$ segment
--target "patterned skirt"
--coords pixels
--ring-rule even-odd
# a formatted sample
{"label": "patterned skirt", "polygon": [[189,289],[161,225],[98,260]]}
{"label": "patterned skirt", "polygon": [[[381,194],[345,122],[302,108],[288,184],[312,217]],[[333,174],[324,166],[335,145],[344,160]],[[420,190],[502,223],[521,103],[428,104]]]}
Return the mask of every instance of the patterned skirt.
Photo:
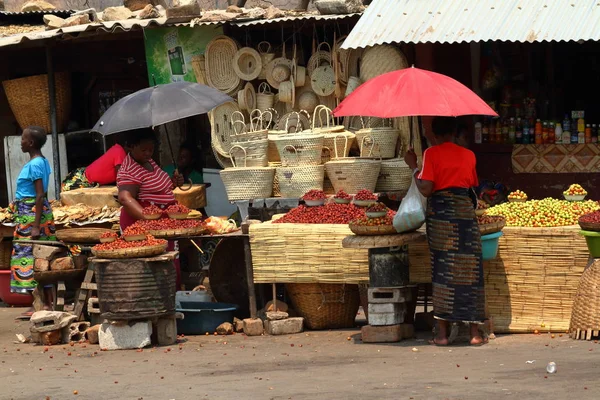
{"label": "patterned skirt", "polygon": [[432,266],[433,309],[435,318],[452,322],[459,322],[482,323],[485,318],[485,298],[482,259],[481,239],[477,221],[471,200],[467,189],[457,188],[450,188],[434,193],[428,202],[426,225]]}
{"label": "patterned skirt", "polygon": [[[35,219],[35,199],[31,198],[18,200],[11,204],[11,209],[15,216],[16,225],[13,240],[13,250],[11,258],[11,292],[16,293],[26,293],[34,290],[37,284],[33,276],[34,272],[33,268],[34,264],[33,250],[33,246],[26,241],[31,240],[32,225]],[[55,229],[52,211],[47,200],[45,198],[40,223],[40,236],[37,240],[56,240],[55,233]]]}
{"label": "patterned skirt", "polygon": [[95,183],[89,182],[85,174],[85,166],[71,171],[63,181],[61,185],[61,191],[68,191],[77,189],[82,188],[87,188],[98,187],[99,185]]}

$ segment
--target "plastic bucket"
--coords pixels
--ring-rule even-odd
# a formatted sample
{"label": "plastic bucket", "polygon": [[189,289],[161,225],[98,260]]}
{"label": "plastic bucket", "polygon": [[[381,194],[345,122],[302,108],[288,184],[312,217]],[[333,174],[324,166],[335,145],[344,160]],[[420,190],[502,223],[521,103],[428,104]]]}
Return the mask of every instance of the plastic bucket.
{"label": "plastic bucket", "polygon": [[214,333],[219,325],[225,322],[233,323],[234,313],[237,309],[237,305],[224,303],[212,303],[208,302],[204,303],[181,301],[176,311],[184,313],[184,320],[177,320],[177,330],[178,334],[193,335],[199,335],[207,333]]}
{"label": "plastic bucket", "polygon": [[581,230],[580,234],[585,237],[588,248],[590,255],[594,258],[600,258],[600,232],[587,231]]}
{"label": "plastic bucket", "polygon": [[499,244],[499,238],[503,235],[502,231],[490,234],[481,236],[482,250],[482,259],[485,261],[495,259],[497,256]]}
{"label": "plastic bucket", "polygon": [[10,284],[11,270],[0,270],[0,299],[5,303],[11,306],[22,307],[28,307],[32,305],[33,301],[33,297],[29,294],[11,293],[10,288]]}

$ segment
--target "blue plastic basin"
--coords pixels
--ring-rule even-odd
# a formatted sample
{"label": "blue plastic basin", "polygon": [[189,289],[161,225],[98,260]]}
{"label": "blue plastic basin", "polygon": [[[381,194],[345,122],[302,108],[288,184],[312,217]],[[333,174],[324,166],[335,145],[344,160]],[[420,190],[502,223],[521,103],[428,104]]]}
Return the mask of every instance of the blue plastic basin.
{"label": "blue plastic basin", "polygon": [[495,259],[497,256],[499,244],[499,238],[503,235],[502,231],[490,234],[481,236],[482,248],[482,256],[484,261],[489,260]]}
{"label": "blue plastic basin", "polygon": [[202,303],[181,301],[176,311],[184,313],[184,320],[177,320],[177,328],[178,334],[191,335],[198,335],[215,332],[218,326],[225,322],[233,323],[234,313],[237,309],[237,305],[224,303],[216,303],[208,302]]}

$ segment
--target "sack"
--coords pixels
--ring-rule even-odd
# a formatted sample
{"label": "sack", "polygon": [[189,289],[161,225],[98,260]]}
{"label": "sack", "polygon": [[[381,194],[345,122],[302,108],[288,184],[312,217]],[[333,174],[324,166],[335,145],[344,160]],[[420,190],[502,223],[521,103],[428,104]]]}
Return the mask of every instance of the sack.
{"label": "sack", "polygon": [[406,195],[403,199],[397,213],[394,217],[393,221],[393,225],[397,232],[400,233],[412,231],[421,227],[425,221],[426,199],[420,192],[417,186],[415,178],[413,177],[411,185]]}

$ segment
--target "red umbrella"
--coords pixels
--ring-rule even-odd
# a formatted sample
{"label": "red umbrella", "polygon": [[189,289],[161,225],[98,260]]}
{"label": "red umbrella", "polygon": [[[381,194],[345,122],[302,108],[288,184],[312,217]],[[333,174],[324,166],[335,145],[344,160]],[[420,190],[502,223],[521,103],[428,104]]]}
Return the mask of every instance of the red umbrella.
{"label": "red umbrella", "polygon": [[496,112],[471,90],[459,82],[445,75],[413,67],[383,74],[366,82],[353,91],[333,112],[336,117],[349,116],[362,116],[388,118],[411,116],[443,116],[484,115],[497,116]]}

